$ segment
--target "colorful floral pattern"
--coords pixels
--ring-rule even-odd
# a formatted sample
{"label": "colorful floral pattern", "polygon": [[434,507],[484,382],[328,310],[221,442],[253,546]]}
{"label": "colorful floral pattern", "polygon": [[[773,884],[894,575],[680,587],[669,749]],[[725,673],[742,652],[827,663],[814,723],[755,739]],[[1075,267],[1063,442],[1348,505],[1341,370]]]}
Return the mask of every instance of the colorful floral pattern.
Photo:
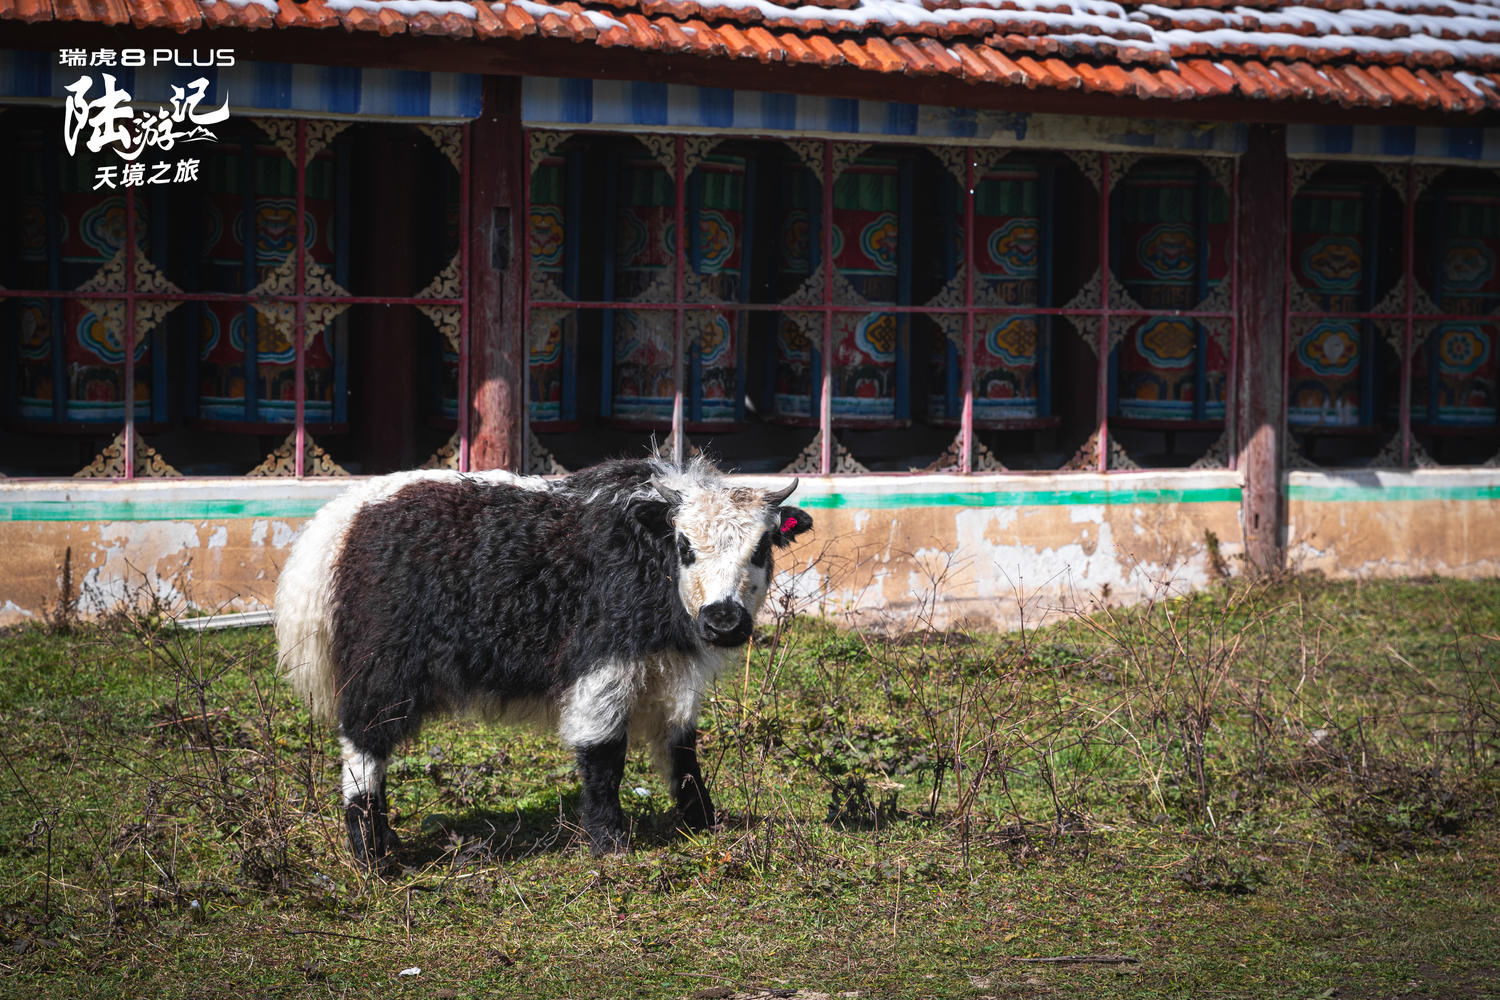
{"label": "colorful floral pattern", "polygon": [[896,274],[899,236],[899,228],[895,214],[886,212],[878,215],[876,219],[863,227],[860,233],[860,247],[866,257],[872,263],[874,270],[884,274]]}
{"label": "colorful floral pattern", "polygon": [[1303,253],[1301,260],[1303,272],[1319,292],[1330,293],[1349,292],[1359,287],[1363,265],[1363,257],[1360,239],[1350,235],[1331,235],[1318,240],[1310,245]]}
{"label": "colorful floral pattern", "polygon": [[1188,225],[1175,223],[1163,223],[1150,228],[1139,242],[1137,249],[1140,263],[1157,280],[1180,281],[1192,277],[1196,263],[1196,242],[1192,228]]}
{"label": "colorful floral pattern", "polygon": [[1197,338],[1196,330],[1191,322],[1176,317],[1165,317],[1150,320],[1138,327],[1135,339],[1136,347],[1143,357],[1155,367],[1170,369],[1188,368],[1193,364]]}
{"label": "colorful floral pattern", "polygon": [[1038,254],[1040,246],[1040,230],[1038,220],[1031,218],[1014,218],[990,234],[986,247],[990,260],[997,265],[1001,274],[1011,278],[1032,278],[1038,274]]}
{"label": "colorful floral pattern", "polygon": [[1328,319],[1321,321],[1299,343],[1297,349],[1298,360],[1309,369],[1318,375],[1344,376],[1353,372],[1359,363],[1360,334],[1353,321]]}
{"label": "colorful floral pattern", "polygon": [[1476,324],[1446,324],[1440,330],[1437,353],[1440,373],[1469,375],[1489,363],[1492,355],[1491,341],[1486,328]]}

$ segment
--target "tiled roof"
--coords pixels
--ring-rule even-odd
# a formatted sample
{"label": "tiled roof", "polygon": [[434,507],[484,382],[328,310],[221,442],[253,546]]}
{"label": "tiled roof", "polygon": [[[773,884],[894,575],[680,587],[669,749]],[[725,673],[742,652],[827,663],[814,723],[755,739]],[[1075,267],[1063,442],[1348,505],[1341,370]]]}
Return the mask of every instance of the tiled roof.
{"label": "tiled roof", "polygon": [[1402,107],[1470,114],[1500,108],[1500,0],[1312,0],[1296,5],[1263,0],[1247,5],[1227,0],[1163,0],[1153,3],[1118,3],[1107,0],[827,0],[796,7],[752,0],[305,0],[0,0],[0,20],[94,22],[142,27],[341,28],[349,31],[491,39],[560,38],[583,44],[721,59],[843,68],[919,78],[945,76],[975,83],[1176,101],[1227,97],[1260,101],[1321,103],[1346,107]]}

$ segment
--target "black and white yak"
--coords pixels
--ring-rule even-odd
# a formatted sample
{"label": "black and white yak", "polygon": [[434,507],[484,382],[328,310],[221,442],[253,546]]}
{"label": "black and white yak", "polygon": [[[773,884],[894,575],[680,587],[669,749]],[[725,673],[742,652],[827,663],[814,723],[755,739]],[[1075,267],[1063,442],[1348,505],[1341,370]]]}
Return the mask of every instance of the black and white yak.
{"label": "black and white yak", "polygon": [[343,755],[343,797],[351,849],[359,861],[378,866],[392,845],[384,780],[392,753],[432,714],[473,711],[502,720],[552,724],[575,753],[582,782],[581,819],[596,854],[624,849],[627,833],[619,795],[628,739],[649,747],[671,785],[683,824],[694,831],[712,827],[716,816],[696,758],[697,719],[706,687],[736,649],[747,642],[773,576],[772,551],[812,527],[806,512],[783,504],[797,483],[769,493],[728,483],[710,463],[696,460],[684,466],[649,459],[612,461],[556,481],[499,473],[407,472],[371,479],[322,507],[297,540],[278,580],[275,615],[280,667],[315,715],[338,723]]}

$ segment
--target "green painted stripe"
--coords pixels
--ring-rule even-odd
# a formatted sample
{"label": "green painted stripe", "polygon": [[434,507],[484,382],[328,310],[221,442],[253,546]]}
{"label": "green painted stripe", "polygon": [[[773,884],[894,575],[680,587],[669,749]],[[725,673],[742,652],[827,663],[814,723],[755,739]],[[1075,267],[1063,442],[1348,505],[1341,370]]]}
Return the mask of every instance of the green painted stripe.
{"label": "green painted stripe", "polygon": [[[800,506],[810,509],[898,509],[1108,505],[1223,502],[1240,503],[1240,487],[1177,489],[1010,490],[933,493],[861,491],[811,496],[800,499]],[[26,522],[189,521],[260,518],[300,519],[312,516],[328,500],[322,499],[271,498],[262,500],[78,501],[0,501],[0,521]]]}
{"label": "green painted stripe", "polygon": [[1314,485],[1288,485],[1287,499],[1308,502],[1383,502],[1500,500],[1500,485],[1434,485],[1403,485],[1381,486],[1351,485],[1330,486]]}
{"label": "green painted stripe", "polygon": [[[1113,506],[1176,503],[1241,503],[1241,490],[1238,486],[1182,489],[1155,488],[1048,490],[961,491],[937,493],[854,491],[803,497],[798,505],[810,509],[888,510],[893,509],[1022,507],[1029,506]],[[327,502],[327,498],[270,498],[266,499],[59,501],[0,501],[0,521],[29,522],[186,521],[268,518],[299,519],[310,517]],[[1500,500],[1500,485],[1431,485],[1356,486],[1290,485],[1286,491],[1287,499],[1308,502],[1404,502],[1442,500],[1471,501]]]}
{"label": "green painted stripe", "polygon": [[800,506],[812,509],[875,509],[948,507],[981,508],[987,507],[1121,505],[1177,503],[1241,502],[1241,488],[1236,487],[1172,489],[1135,488],[1130,489],[1052,490],[1019,490],[936,493],[889,493],[855,492],[806,497],[796,502]]}
{"label": "green painted stripe", "polygon": [[293,519],[310,517],[327,502],[327,498],[276,498],[263,500],[236,500],[232,499],[177,501],[34,501],[0,502],[0,521],[88,522],[93,521],[188,521],[263,518]]}

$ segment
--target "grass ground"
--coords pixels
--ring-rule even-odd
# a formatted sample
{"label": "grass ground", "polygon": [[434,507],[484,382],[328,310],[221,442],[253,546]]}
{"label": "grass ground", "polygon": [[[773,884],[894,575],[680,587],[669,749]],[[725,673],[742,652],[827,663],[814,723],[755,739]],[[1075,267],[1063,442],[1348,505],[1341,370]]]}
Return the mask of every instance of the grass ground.
{"label": "grass ground", "polygon": [[553,737],[456,720],[429,726],[391,772],[404,873],[382,880],[358,872],[346,857],[333,736],[308,720],[276,678],[270,632],[187,633],[148,609],[120,613],[103,627],[27,628],[0,634],[0,995],[56,997],[384,996],[711,997],[857,992],[861,997],[1500,997],[1500,584],[1422,581],[1340,584],[1298,578],[1270,585],[1233,581],[1191,597],[1077,617],[1046,629],[1001,635],[921,630],[891,637],[843,631],[813,620],[784,621],[760,634],[741,667],[721,679],[703,720],[702,756],[725,823],[701,840],[677,832],[659,780],[633,755],[624,793],[636,829],[631,854],[594,860],[573,825],[577,776]]}

